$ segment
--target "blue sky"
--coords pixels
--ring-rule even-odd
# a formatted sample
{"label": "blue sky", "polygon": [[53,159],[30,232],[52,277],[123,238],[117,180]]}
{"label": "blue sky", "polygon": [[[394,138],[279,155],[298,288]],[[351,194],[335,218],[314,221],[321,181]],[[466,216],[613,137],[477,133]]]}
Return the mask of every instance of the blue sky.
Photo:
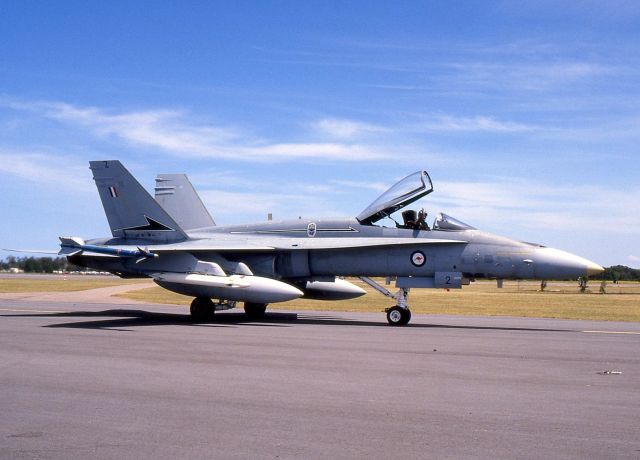
{"label": "blue sky", "polygon": [[428,169],[436,191],[420,203],[434,216],[441,210],[484,230],[571,251],[605,265],[640,266],[640,35],[638,2],[373,2],[150,2],[21,2],[1,3],[0,8],[0,247],[56,249],[58,235],[103,236],[110,233],[86,162],[96,159],[120,159],[150,191],[157,173],[187,172],[218,224],[264,221],[269,211],[278,219],[319,216],[353,217],[394,181],[416,170]]}

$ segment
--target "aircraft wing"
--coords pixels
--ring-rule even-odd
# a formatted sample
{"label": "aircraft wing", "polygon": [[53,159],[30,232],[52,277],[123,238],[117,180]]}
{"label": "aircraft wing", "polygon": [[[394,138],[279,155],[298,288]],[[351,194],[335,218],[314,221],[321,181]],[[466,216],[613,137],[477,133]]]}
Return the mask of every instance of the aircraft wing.
{"label": "aircraft wing", "polygon": [[215,239],[215,241],[207,240],[194,240],[178,243],[159,245],[152,245],[148,246],[148,250],[155,253],[172,252],[241,252],[246,251],[271,252],[276,250],[277,248],[271,245],[264,245],[251,242],[233,240],[229,241]]}

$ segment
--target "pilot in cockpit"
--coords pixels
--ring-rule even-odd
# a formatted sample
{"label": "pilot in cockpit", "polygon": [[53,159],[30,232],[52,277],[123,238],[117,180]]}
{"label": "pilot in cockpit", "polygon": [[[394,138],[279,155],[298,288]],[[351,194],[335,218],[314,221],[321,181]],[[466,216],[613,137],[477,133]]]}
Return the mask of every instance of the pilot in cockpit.
{"label": "pilot in cockpit", "polygon": [[403,220],[403,224],[402,228],[418,230],[431,230],[426,222],[427,212],[422,208],[417,214],[415,210],[407,210],[402,213]]}
{"label": "pilot in cockpit", "polygon": [[406,210],[402,212],[403,223],[402,228],[411,229],[415,228],[416,221],[417,219],[415,210]]}

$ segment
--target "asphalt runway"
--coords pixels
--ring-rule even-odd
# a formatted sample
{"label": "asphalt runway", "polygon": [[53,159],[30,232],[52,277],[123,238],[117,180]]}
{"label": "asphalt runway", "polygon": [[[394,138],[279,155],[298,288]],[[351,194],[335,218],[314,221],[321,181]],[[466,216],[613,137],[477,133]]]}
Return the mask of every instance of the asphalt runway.
{"label": "asphalt runway", "polygon": [[0,459],[45,458],[50,459],[301,458],[307,459],[344,458],[640,458],[640,324],[509,318],[482,318],[415,315],[409,328],[387,327],[383,313],[271,312],[264,322],[247,322],[240,312],[221,312],[214,324],[191,324],[185,309],[164,306],[84,304],[2,299],[0,305]]}

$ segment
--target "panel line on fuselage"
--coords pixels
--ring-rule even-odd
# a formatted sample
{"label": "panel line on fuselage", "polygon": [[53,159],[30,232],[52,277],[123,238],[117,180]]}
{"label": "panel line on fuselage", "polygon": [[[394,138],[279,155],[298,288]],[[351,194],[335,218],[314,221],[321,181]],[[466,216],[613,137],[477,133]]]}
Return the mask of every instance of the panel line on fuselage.
{"label": "panel line on fuselage", "polygon": [[[264,230],[242,231],[230,231],[229,234],[271,234],[294,233],[307,233],[309,229],[305,227],[304,229],[284,229]],[[351,232],[359,233],[359,230],[352,227],[348,227],[350,228],[324,229],[320,228],[316,229],[316,233],[336,232],[341,233],[353,233]]]}

